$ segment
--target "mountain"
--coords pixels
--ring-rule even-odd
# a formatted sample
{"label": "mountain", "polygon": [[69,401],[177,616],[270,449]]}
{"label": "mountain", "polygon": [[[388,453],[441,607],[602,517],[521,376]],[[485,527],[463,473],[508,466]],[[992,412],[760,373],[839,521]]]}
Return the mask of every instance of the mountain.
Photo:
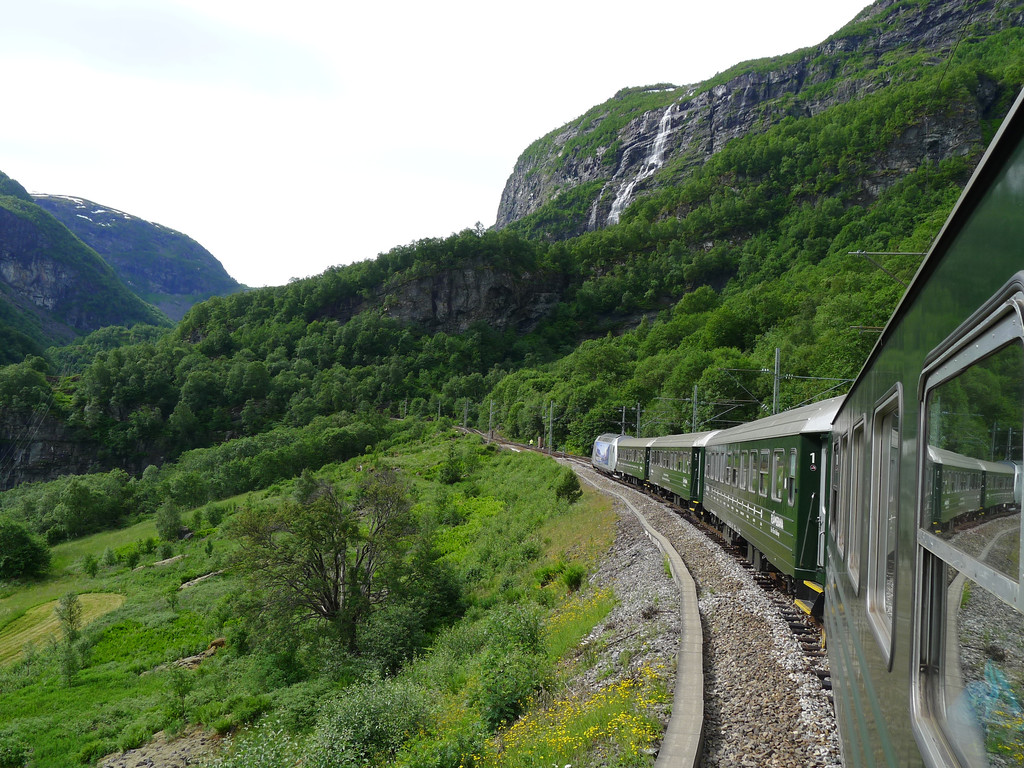
{"label": "mountain", "polygon": [[[958,55],[963,60],[972,44],[1024,25],[1024,13],[1019,2],[1007,0],[913,2],[882,0],[865,8],[853,21],[819,45],[779,57],[742,63],[701,84],[682,86],[667,84],[621,90],[611,99],[533,143],[521,154],[501,196],[494,227],[500,229],[522,221],[521,229],[549,238],[570,237],[617,223],[633,200],[650,191],[679,184],[734,140],[765,133],[782,124],[811,118],[919,78],[922,70],[946,68]],[[985,72],[985,62],[974,62],[973,101],[959,109],[922,114],[895,133],[858,182],[866,197],[873,199],[906,173],[922,164],[969,153],[986,138],[986,123],[1005,114],[1016,91],[1004,87]]]}
{"label": "mountain", "polygon": [[110,325],[167,324],[166,317],[127,288],[108,264],[51,215],[36,204],[19,183],[0,173],[0,337],[4,342],[0,352],[0,361],[13,362],[55,343],[65,343],[79,335]]}
{"label": "mountain", "polygon": [[174,321],[180,320],[193,304],[215,295],[224,295],[241,290],[242,286],[230,277],[219,261],[202,246],[184,234],[106,206],[76,197],[38,194],[33,196],[35,202],[50,213],[86,244],[96,251],[115,271],[124,283],[141,298],[158,308]]}

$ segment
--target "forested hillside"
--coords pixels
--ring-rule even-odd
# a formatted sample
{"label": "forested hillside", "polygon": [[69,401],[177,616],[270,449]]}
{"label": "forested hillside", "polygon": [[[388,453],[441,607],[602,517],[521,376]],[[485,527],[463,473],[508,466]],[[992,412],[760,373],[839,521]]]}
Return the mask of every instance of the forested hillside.
{"label": "forested hillside", "polygon": [[[109,350],[110,332],[71,349],[50,351],[47,369],[25,362],[2,374],[0,401],[9,412],[43,408],[100,448],[97,469],[125,466],[134,471],[187,450],[339,412],[448,416],[524,438],[548,432],[545,420],[552,414],[555,445],[584,452],[595,434],[621,423],[624,405],[634,426],[639,403],[642,433],[691,427],[696,386],[698,429],[763,414],[772,378],[727,369],[770,369],[778,346],[788,376],[846,379],[854,376],[903,289],[955,201],[1008,103],[1024,81],[1022,30],[1016,27],[986,38],[965,40],[941,62],[917,55],[900,63],[893,84],[807,118],[789,118],[765,131],[734,140],[678,184],[637,200],[616,225],[558,242],[531,239],[525,223],[499,232],[470,230],[442,239],[422,240],[367,261],[283,286],[211,300],[195,307],[171,334]],[[965,134],[978,136],[967,152],[904,170],[887,162],[895,148],[912,139],[927,141],[926,124],[940,116],[945,123],[962,115]],[[451,283],[454,275],[479,294],[476,306],[461,307],[437,300],[437,281]],[[781,405],[792,406],[834,384],[792,377],[783,381]],[[981,97],[992,119],[977,124]],[[28,436],[9,430],[5,439],[15,445]],[[884,270],[854,251],[890,253],[872,257]],[[77,375],[53,378],[77,367]]]}
{"label": "forested hillside", "polygon": [[29,354],[39,354],[51,343],[67,343],[80,334],[115,324],[169,324],[165,316],[129,290],[105,262],[52,216],[37,205],[19,183],[0,173],[0,363],[14,363]]}
{"label": "forested hillside", "polygon": [[159,309],[174,321],[179,320],[192,305],[211,296],[229,294],[242,288],[225,270],[222,264],[201,245],[182,233],[115,209],[75,197],[37,194],[32,197],[36,203],[49,212],[85,243],[96,251],[117,273],[123,282],[141,298]]}

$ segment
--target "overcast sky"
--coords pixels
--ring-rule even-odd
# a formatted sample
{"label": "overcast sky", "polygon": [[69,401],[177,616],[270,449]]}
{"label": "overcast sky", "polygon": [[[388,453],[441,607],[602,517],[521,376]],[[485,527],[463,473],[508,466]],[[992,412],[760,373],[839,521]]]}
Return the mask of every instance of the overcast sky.
{"label": "overcast sky", "polygon": [[250,286],[277,285],[368,257],[423,237],[443,237],[476,224],[493,225],[503,186],[518,156],[533,141],[607,99],[621,88],[664,82],[694,84],[741,61],[784,53],[821,42],[867,6],[866,0],[636,0],[632,2],[529,0],[503,4],[464,0],[339,2],[327,0],[0,0],[0,104],[0,169],[31,191],[82,197],[182,231],[208,248],[237,280]]}

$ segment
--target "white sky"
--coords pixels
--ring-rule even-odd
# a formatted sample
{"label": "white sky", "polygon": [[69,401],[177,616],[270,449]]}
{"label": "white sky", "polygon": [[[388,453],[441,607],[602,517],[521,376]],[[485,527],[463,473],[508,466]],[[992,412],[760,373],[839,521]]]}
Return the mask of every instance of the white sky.
{"label": "white sky", "polygon": [[619,88],[665,82],[695,84],[743,60],[781,54],[822,41],[866,7],[866,0],[654,0],[569,2],[529,0],[506,4],[464,0],[361,0],[30,0],[0,0],[0,169],[33,192],[79,196],[182,231],[208,248],[237,280],[251,286],[282,284],[425,237],[443,237],[479,223],[493,225],[503,186],[521,152],[533,141],[611,97]]}

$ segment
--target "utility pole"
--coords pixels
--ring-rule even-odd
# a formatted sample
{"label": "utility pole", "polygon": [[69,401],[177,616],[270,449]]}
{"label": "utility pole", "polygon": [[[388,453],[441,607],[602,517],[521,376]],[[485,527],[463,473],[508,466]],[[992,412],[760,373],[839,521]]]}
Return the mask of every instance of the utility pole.
{"label": "utility pole", "polygon": [[696,383],[693,388],[692,407],[692,432],[697,433],[697,398],[698,388]]}
{"label": "utility pole", "polygon": [[494,406],[493,397],[490,401],[489,423],[488,428],[488,440],[493,441],[493,428]]}
{"label": "utility pole", "polygon": [[641,435],[641,412],[640,403],[638,400],[637,407],[637,413],[636,436],[639,438]]}
{"label": "utility pole", "polygon": [[777,414],[779,409],[779,393],[781,370],[781,355],[780,348],[776,347],[775,352],[774,377],[772,415]]}
{"label": "utility pole", "polygon": [[626,406],[622,406],[622,412],[620,430],[620,434],[625,436],[625,414]]}
{"label": "utility pole", "polygon": [[554,403],[552,399],[549,408],[548,433],[548,450],[549,454],[552,453],[553,443],[553,411]]}
{"label": "utility pole", "polygon": [[468,422],[468,398],[466,398],[464,402],[463,428],[466,429]]}

